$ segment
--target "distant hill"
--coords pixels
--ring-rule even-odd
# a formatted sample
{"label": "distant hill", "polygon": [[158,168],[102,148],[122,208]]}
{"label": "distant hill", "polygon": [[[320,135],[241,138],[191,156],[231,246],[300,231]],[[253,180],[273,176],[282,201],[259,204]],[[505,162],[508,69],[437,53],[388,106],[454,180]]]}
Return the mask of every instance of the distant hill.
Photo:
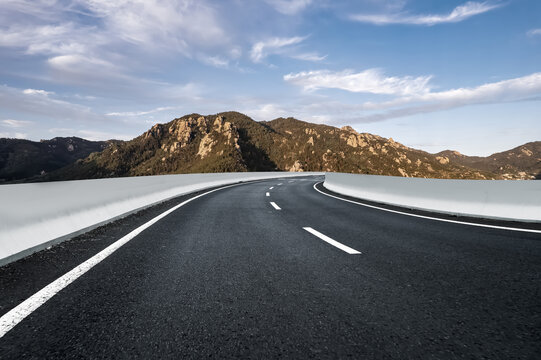
{"label": "distant hill", "polygon": [[105,149],[112,142],[106,141],[90,141],[75,137],[57,137],[50,140],[42,140],[38,142],[20,139],[0,138],[0,182],[21,180],[41,176],[41,175],[58,169],[75,162],[76,160],[84,158],[94,152],[99,152]]}
{"label": "distant hill", "polygon": [[525,144],[504,152],[496,153],[486,157],[468,156],[458,153],[460,152],[447,150],[439,153],[436,155],[448,157],[452,162],[465,166],[490,172],[501,176],[506,179],[529,179],[534,178],[541,179],[541,141],[538,141]]}
{"label": "distant hill", "polygon": [[448,158],[407,147],[392,140],[365,133],[358,133],[350,127],[336,128],[332,126],[313,124],[290,118],[280,118],[266,122],[257,122],[245,115],[235,112],[227,112],[214,115],[204,116],[197,114],[187,115],[165,124],[156,124],[151,129],[130,141],[113,144],[101,152],[89,156],[48,175],[46,180],[56,180],[203,172],[254,171],[332,171],[371,174],[424,177],[474,179],[494,179],[500,177],[490,172],[474,169],[450,162]]}
{"label": "distant hill", "polygon": [[366,133],[359,133],[348,126],[340,128],[310,123],[291,118],[280,118],[270,121],[256,122],[246,115],[236,112],[226,112],[213,115],[190,114],[163,124],[157,124],[141,135],[129,141],[92,142],[78,138],[57,138],[37,143],[24,140],[0,139],[0,178],[7,180],[44,181],[187,173],[254,171],[322,171],[435,178],[474,179],[529,179],[541,176],[541,142],[529,143],[508,151],[486,157],[469,157],[453,151],[445,151],[435,154],[407,147],[393,140]]}

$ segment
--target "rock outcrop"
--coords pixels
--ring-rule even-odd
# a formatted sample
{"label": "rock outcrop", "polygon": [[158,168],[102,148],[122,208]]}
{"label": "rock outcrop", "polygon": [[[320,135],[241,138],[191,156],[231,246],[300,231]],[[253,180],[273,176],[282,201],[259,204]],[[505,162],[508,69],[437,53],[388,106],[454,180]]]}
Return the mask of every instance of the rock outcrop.
{"label": "rock outcrop", "polygon": [[[519,165],[527,163],[535,170],[541,156],[541,150],[528,143],[500,157],[498,168],[481,168],[469,163],[460,163],[471,158],[453,152],[433,154],[407,147],[394,140],[367,133],[359,133],[349,126],[340,128],[309,123],[290,118],[279,118],[271,121],[257,122],[242,114],[233,112],[206,116],[195,114],[187,115],[165,124],[156,124],[140,136],[128,142],[114,144],[100,153],[96,153],[65,168],[48,175],[50,179],[69,179],[183,173],[237,171],[327,171],[400,176],[469,179],[530,178],[532,173]],[[516,159],[514,163],[504,159]]]}

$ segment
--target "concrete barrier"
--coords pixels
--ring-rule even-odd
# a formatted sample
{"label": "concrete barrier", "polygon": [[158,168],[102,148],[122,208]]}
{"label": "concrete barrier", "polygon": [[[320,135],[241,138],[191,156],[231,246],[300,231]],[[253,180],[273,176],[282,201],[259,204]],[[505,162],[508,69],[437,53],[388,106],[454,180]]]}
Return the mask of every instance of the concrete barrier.
{"label": "concrete barrier", "polygon": [[326,173],[324,187],[334,192],[362,199],[409,208],[425,210],[442,213],[482,218],[531,222],[541,222],[541,181],[529,180],[525,181],[507,180],[460,180],[409,178],[388,176],[364,175],[335,173]]}
{"label": "concrete barrier", "polygon": [[323,173],[294,173],[268,172],[266,173],[233,173],[169,175],[56,182],[7,185],[0,185],[0,266],[55,244],[142,209],[178,196],[213,187],[240,182],[273,178],[313,175],[323,175]]}

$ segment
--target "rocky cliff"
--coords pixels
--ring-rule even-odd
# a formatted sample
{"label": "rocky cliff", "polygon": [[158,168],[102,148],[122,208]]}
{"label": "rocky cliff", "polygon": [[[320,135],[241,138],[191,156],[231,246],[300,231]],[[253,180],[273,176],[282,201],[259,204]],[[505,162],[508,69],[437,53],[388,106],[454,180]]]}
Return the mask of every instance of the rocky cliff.
{"label": "rocky cliff", "polygon": [[266,122],[257,122],[242,114],[235,112],[227,112],[214,115],[203,116],[198,114],[187,115],[165,124],[156,124],[149,130],[131,141],[113,144],[101,152],[93,154],[47,176],[43,180],[56,180],[181,173],[245,171],[327,171],[402,176],[471,179],[495,179],[503,177],[490,171],[472,168],[455,162],[444,154],[432,154],[407,147],[393,140],[366,133],[359,133],[347,126],[342,128],[309,123],[291,118],[280,118]]}

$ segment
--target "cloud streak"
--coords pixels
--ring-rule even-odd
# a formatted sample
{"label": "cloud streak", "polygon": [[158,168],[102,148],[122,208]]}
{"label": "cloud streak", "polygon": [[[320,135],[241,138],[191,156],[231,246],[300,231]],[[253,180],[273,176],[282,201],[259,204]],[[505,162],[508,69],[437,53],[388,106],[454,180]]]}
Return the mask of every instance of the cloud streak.
{"label": "cloud streak", "polygon": [[352,92],[395,95],[408,95],[428,92],[430,89],[429,82],[432,76],[427,76],[413,77],[409,76],[399,77],[386,77],[377,69],[369,69],[358,73],[348,70],[336,72],[325,70],[311,71],[287,74],[283,78],[285,81],[301,87],[306,91],[314,91],[320,89],[331,88],[344,90]]}
{"label": "cloud streak", "polygon": [[146,111],[134,112],[112,112],[105,114],[108,116],[127,116],[131,117],[136,116],[141,116],[150,114],[163,111],[176,109],[174,108],[176,107],[167,106],[169,107],[160,107],[150,110]]}
{"label": "cloud streak", "polygon": [[18,120],[10,119],[0,120],[3,126],[13,128],[19,128],[27,126],[33,123],[30,121]]}
{"label": "cloud streak", "polygon": [[39,115],[47,118],[63,120],[98,122],[105,122],[106,118],[104,116],[94,113],[90,108],[80,105],[61,100],[55,99],[47,95],[52,93],[42,90],[38,90],[30,89],[22,90],[4,85],[0,87],[0,107],[7,111],[16,111],[25,114]]}
{"label": "cloud streak", "polygon": [[253,62],[258,63],[268,56],[272,54],[280,54],[284,52],[284,49],[290,46],[299,44],[306,39],[306,37],[294,36],[296,37],[282,38],[277,37],[262,41],[258,42],[253,45],[250,53],[250,57]]}
{"label": "cloud streak", "polygon": [[299,54],[291,55],[290,57],[294,59],[305,61],[319,62],[324,60],[327,58],[327,54],[323,56],[316,53],[301,53]]}
{"label": "cloud streak", "polygon": [[31,95],[48,96],[54,94],[54,92],[47,91],[39,89],[26,89],[22,91],[23,94],[27,95]]}
{"label": "cloud streak", "polygon": [[124,41],[137,45],[144,45],[147,49],[165,46],[169,50],[185,51],[201,44],[216,45],[227,41],[227,34],[220,25],[220,20],[213,8],[207,5],[205,1],[177,0],[158,0],[120,1],[100,0],[82,1],[78,3],[87,10],[89,14],[101,19],[110,34],[115,34]]}
{"label": "cloud streak", "polygon": [[501,6],[502,5],[489,2],[476,2],[470,1],[453,9],[449,14],[442,14],[414,15],[406,13],[372,14],[359,14],[351,15],[350,18],[355,21],[377,25],[403,24],[432,26],[437,24],[448,23],[455,23],[463,21],[473,16],[485,13]]}
{"label": "cloud streak", "polygon": [[98,0],[71,0],[63,2],[51,1],[35,1],[15,0],[1,5],[4,15],[0,15],[0,21],[6,25],[0,28],[0,47],[22,48],[27,55],[68,56],[83,56],[89,58],[100,58],[111,62],[129,64],[144,60],[150,51],[155,56],[163,57],[173,53],[191,59],[197,54],[204,53],[208,56],[229,55],[228,51],[233,45],[228,33],[221,24],[221,18],[214,7],[209,5],[207,1],[177,0],[144,0],[120,1]]}
{"label": "cloud streak", "polygon": [[468,105],[489,103],[521,101],[532,97],[541,93],[541,73],[534,73],[529,75],[497,82],[484,84],[473,88],[460,88],[437,92],[431,92],[398,98],[387,102],[375,103],[364,103],[365,109],[383,109],[415,103],[432,103],[439,104],[446,108],[450,107],[458,107]]}
{"label": "cloud streak", "polygon": [[321,101],[305,106],[303,112],[332,115],[341,114],[346,115],[352,123],[365,123],[376,122],[418,114],[428,113],[474,105],[517,102],[524,101],[541,101],[541,73],[535,73],[521,77],[481,85],[469,88],[459,88],[441,91],[432,91],[428,83],[430,76],[416,78],[406,77],[398,77],[388,78],[383,76],[378,72],[369,76],[359,76],[370,70],[359,73],[319,71],[285,75],[284,80],[312,91],[324,88],[337,88],[355,93],[365,93],[391,95],[396,97],[392,100],[377,102],[364,102],[353,104]]}
{"label": "cloud streak", "polygon": [[312,2],[312,0],[265,0],[268,4],[272,6],[277,11],[283,14],[288,15],[294,15],[302,11],[308,7]]}
{"label": "cloud streak", "polygon": [[[472,88],[461,88],[415,96],[399,98],[393,101],[378,103],[365,103],[361,106],[365,110],[378,110],[381,112],[359,116],[356,121],[361,123],[382,121],[390,119],[451,109],[472,105],[503,103],[526,101],[540,101],[541,89],[541,73],[535,73],[527,76],[492,83],[484,84],[480,86]],[[385,111],[380,111],[384,109],[389,109]]]}
{"label": "cloud streak", "polygon": [[99,131],[86,129],[64,128],[51,128],[47,131],[55,137],[58,136],[63,136],[68,137],[75,136],[83,138],[88,140],[95,141],[111,140],[111,139],[128,141],[134,138],[134,135],[119,133],[110,132],[104,131]]}
{"label": "cloud streak", "polygon": [[8,138],[23,139],[27,139],[28,135],[29,134],[17,132],[13,133],[5,132],[0,132],[0,138]]}

